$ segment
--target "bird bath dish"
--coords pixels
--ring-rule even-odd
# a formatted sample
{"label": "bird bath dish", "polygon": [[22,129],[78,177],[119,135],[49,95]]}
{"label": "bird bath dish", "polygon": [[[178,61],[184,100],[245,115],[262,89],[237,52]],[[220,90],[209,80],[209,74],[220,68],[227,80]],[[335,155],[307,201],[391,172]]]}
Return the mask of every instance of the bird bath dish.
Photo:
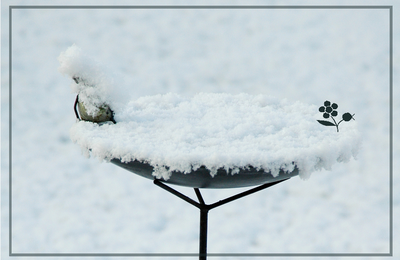
{"label": "bird bath dish", "polygon": [[[74,79],[71,83],[72,88],[79,96],[75,108],[85,107],[85,113],[94,116],[104,110],[113,115],[105,122],[92,122],[91,118],[77,121],[70,130],[71,139],[81,147],[84,153],[112,163],[144,177],[168,183],[197,188],[229,188],[251,186],[286,179],[297,175],[306,180],[314,170],[329,169],[334,163],[347,161],[356,155],[360,142],[356,122],[342,124],[340,132],[320,124],[316,121],[320,116],[319,106],[295,102],[264,95],[213,93],[200,93],[190,97],[186,97],[171,93],[127,99],[130,88],[123,88],[102,72],[100,65],[84,55],[80,49],[74,45],[60,55],[59,60],[61,64],[60,71]],[[78,118],[82,111],[76,112]]]}
{"label": "bird bath dish", "polygon": [[[354,114],[344,113],[341,120],[336,121],[338,104],[327,101],[319,107],[263,95],[212,93],[200,93],[188,98],[173,93],[135,98],[128,97],[132,89],[116,82],[104,73],[100,65],[82,53],[80,49],[74,45],[60,55],[59,60],[61,64],[60,71],[73,79],[71,87],[77,95],[74,107],[77,121],[70,130],[71,139],[80,146],[84,154],[110,162],[138,175],[153,180],[154,184],[173,194],[200,209],[200,228],[199,259],[205,260],[207,256],[207,234],[208,212],[212,209],[243,197],[273,186],[298,174],[303,179],[308,178],[313,171],[330,168],[335,162],[346,162],[356,155],[360,144],[360,139],[355,122],[344,124],[354,118]],[[231,188],[251,186],[259,186],[212,204],[206,204],[198,188]],[[167,183],[194,188],[198,202],[166,185]],[[323,113],[323,120],[318,120],[320,113]]]}

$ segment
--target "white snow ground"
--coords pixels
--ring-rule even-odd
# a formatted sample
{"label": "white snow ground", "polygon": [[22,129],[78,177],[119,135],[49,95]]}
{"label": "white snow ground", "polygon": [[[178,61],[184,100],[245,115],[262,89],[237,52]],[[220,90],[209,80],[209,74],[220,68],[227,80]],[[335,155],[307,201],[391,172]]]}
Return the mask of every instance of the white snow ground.
{"label": "white snow ground", "polygon": [[[12,18],[12,253],[197,253],[199,210],[155,186],[152,182],[108,163],[84,157],[79,147],[69,139],[69,129],[76,120],[72,109],[75,97],[69,88],[71,80],[58,72],[58,54],[74,43],[120,74],[131,87],[134,97],[172,92],[188,96],[201,92],[264,94],[317,105],[328,99],[339,104],[339,112],[354,112],[364,142],[357,161],[335,165],[331,171],[315,172],[307,182],[297,177],[271,188],[213,210],[209,214],[208,253],[389,253],[389,53],[388,10],[364,9],[354,10],[241,10],[123,9],[119,10],[99,9],[13,9]],[[8,183],[8,105],[8,5],[31,4],[85,4],[81,1],[55,2],[2,1],[2,226],[2,258],[8,259]],[[394,120],[394,212],[398,215],[400,208],[397,166],[399,162],[398,121]],[[204,190],[205,201],[211,203],[244,189],[227,190]],[[260,4],[297,4],[316,3],[301,1],[273,1],[269,2],[245,2]],[[394,118],[399,114],[398,91],[394,86]],[[399,244],[399,223],[394,222],[394,245]],[[400,56],[394,52],[395,80],[398,76]],[[399,40],[398,21],[395,8],[394,42]],[[395,4],[387,1],[363,2],[353,4]],[[175,187],[194,198],[194,192],[187,188]],[[115,5],[120,2],[95,2]]]}

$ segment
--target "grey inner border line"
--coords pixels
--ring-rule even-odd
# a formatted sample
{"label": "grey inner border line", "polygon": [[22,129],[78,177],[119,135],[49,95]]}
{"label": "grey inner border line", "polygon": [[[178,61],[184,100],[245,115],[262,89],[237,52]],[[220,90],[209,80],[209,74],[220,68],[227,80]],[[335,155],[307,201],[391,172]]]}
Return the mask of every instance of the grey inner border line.
{"label": "grey inner border line", "polygon": [[19,6],[9,6],[10,8],[15,9],[387,9],[392,8],[392,6],[376,5],[334,5],[319,6],[317,5],[307,5],[299,6],[301,5],[286,6],[282,5],[270,6],[244,5],[223,6],[219,5],[101,5],[97,6],[83,5],[39,5],[35,6],[29,5],[23,5]]}
{"label": "grey inner border line", "polygon": [[10,6],[9,11],[9,254],[11,257],[12,253],[12,9]]}
{"label": "grey inner border line", "polygon": [[389,253],[264,253],[243,254],[241,253],[207,253],[209,257],[216,256],[258,257],[262,256],[268,257],[280,257],[284,256],[289,257],[343,257],[348,256],[353,257],[368,256],[372,257],[381,256],[393,256],[393,6],[384,5],[368,5],[364,6],[354,5],[334,5],[318,6],[314,5],[306,6],[257,6],[251,5],[221,6],[217,5],[203,6],[186,6],[180,5],[176,6],[170,5],[161,6],[145,5],[127,6],[123,5],[119,6],[115,6],[103,5],[104,6],[72,5],[55,6],[49,5],[36,6],[28,5],[23,5],[19,6],[9,6],[9,256],[30,257],[34,256],[39,257],[109,257],[113,256],[118,257],[158,257],[162,256],[169,257],[179,257],[198,256],[198,253],[193,254],[179,253],[154,253],[150,254],[140,253],[13,253],[12,250],[12,10],[15,9],[389,9],[389,52],[390,56],[389,61],[389,114],[390,120],[389,133],[390,137],[389,152],[389,167],[390,171],[389,192],[390,196],[389,200],[390,206],[389,215],[389,225],[390,229],[389,240]]}
{"label": "grey inner border line", "polygon": [[390,247],[389,251],[391,256],[393,256],[393,7],[390,7],[389,10],[389,69],[389,123],[389,169],[390,177],[389,182],[390,186],[389,187],[390,191],[389,192],[389,202],[390,206],[389,211],[389,222],[390,232],[389,237],[390,243],[389,247]]}
{"label": "grey inner border line", "polygon": [[[33,256],[38,257],[197,257],[200,255],[197,253],[154,253],[150,254],[142,253],[15,253],[9,256],[20,257],[29,257]],[[363,257],[367,256],[372,257],[389,256],[393,256],[388,254],[374,253],[366,254],[368,253],[355,253],[351,254],[341,253],[289,253],[285,254],[279,253],[240,253],[207,253],[207,257],[283,257],[333,257]]]}

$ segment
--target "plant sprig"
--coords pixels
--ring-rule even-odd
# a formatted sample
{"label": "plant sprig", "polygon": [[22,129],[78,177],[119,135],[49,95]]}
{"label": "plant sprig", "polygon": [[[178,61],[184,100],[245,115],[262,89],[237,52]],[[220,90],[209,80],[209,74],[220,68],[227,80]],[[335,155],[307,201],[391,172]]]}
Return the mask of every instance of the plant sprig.
{"label": "plant sprig", "polygon": [[336,103],[332,103],[329,101],[325,101],[323,106],[319,107],[319,112],[323,113],[323,117],[327,119],[327,118],[331,118],[334,122],[323,120],[316,120],[321,124],[327,126],[336,126],[337,132],[339,132],[339,124],[344,121],[350,121],[351,119],[355,120],[354,117],[355,113],[353,115],[348,112],[343,114],[342,116],[342,120],[338,122],[336,122],[335,118],[338,114],[339,113],[335,110],[339,107]]}

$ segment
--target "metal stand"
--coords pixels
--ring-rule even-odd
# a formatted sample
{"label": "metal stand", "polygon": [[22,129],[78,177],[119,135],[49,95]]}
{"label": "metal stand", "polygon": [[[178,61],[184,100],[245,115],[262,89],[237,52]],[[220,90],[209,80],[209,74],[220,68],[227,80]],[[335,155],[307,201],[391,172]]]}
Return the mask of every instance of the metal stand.
{"label": "metal stand", "polygon": [[262,190],[289,179],[289,178],[286,179],[261,185],[257,187],[219,201],[215,203],[207,205],[204,201],[199,189],[197,188],[193,188],[199,201],[197,202],[179,192],[168,186],[158,180],[154,180],[154,184],[164,189],[182,199],[200,209],[200,223],[199,260],[206,260],[207,256],[207,236],[208,214],[209,210],[225,204],[235,200]]}

